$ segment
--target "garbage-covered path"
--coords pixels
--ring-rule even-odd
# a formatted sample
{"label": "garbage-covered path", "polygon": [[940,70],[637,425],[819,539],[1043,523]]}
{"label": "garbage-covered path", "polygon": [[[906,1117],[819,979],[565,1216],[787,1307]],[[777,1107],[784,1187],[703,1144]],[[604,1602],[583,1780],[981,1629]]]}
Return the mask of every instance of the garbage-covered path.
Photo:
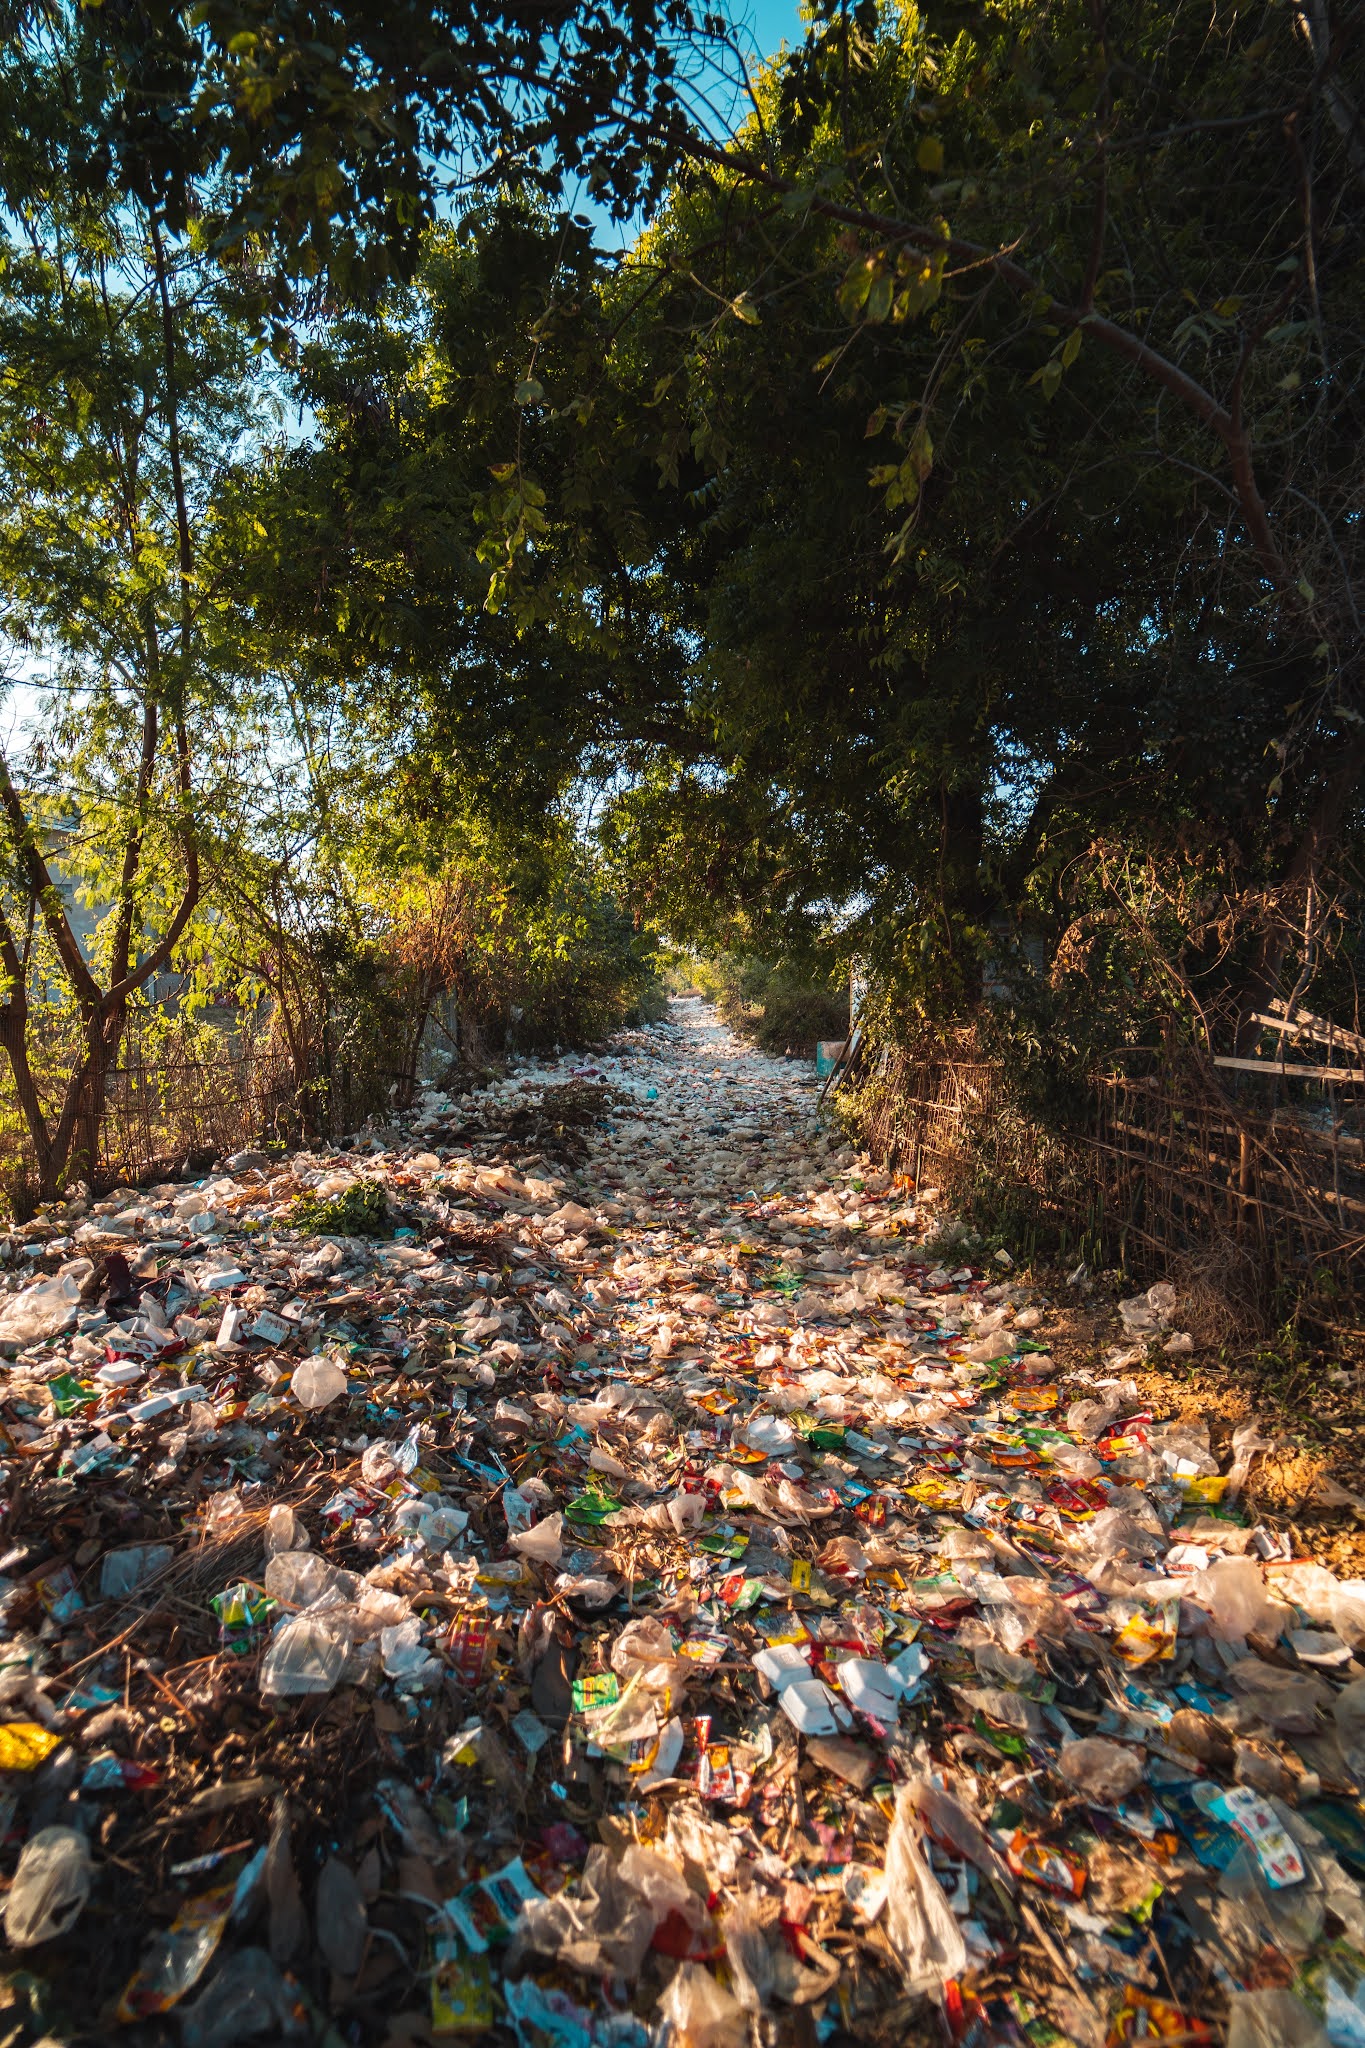
{"label": "garbage-covered path", "polygon": [[[863,1166],[819,1120],[808,1068],[758,1056],[688,1002],[600,1056],[524,1065],[475,1095],[425,1094],[412,1115],[337,1150],[235,1156],[206,1177],[81,1201],[9,1236],[1,1310],[7,1512],[0,1642],[6,1941],[0,2041],[405,2043],[484,2036],[533,2048],[743,2048],[746,2043],[1356,2042],[1364,2038],[1364,1590],[1300,1559],[1238,1506],[1260,1439],[1248,1430],[1223,1474],[1200,1427],[1146,1414],[1120,1371],[1061,1391],[1046,1347],[1050,1309],[1001,1254],[973,1268],[916,1212],[915,1191]],[[1171,1344],[1172,1299],[1160,1290],[1124,1306],[1130,1348]]]}

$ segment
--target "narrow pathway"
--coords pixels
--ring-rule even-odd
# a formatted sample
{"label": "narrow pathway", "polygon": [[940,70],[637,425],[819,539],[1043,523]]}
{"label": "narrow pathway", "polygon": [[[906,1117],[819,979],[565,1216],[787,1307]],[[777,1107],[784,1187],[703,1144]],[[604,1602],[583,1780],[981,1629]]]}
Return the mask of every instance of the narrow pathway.
{"label": "narrow pathway", "polygon": [[[334,1154],[238,1155],[203,1183],[121,1191],[86,1215],[16,1233],[0,1306],[10,1510],[1,1597],[8,1944],[24,1951],[14,2038],[119,2039],[132,2048],[222,2048],[253,2038],[391,2048],[480,2034],[524,2048],[840,2048],[955,2043],[1216,2041],[1229,1997],[1273,1979],[1354,2007],[1331,2040],[1365,2038],[1362,1948],[1365,1591],[1300,1560],[1236,1506],[1257,1439],[1221,1474],[1199,1421],[1154,1421],[1120,1378],[1090,1375],[1064,1408],[1046,1343],[1048,1311],[1001,1253],[974,1267],[927,1233],[910,1188],[863,1166],[818,1116],[809,1069],[755,1054],[692,1000],[594,1058],[525,1064],[473,1097],[427,1092],[411,1116]],[[1240,2042],[1318,2039],[1296,2008],[1279,2007]],[[1159,1340],[1165,1295],[1126,1307]]]}

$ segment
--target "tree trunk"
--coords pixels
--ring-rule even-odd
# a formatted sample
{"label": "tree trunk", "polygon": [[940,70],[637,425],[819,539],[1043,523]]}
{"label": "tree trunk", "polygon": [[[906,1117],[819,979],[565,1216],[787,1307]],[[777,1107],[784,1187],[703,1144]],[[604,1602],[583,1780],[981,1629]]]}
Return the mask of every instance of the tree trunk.
{"label": "tree trunk", "polygon": [[126,1016],[125,1004],[119,1002],[109,1008],[103,1006],[87,1019],[85,1055],[68,1083],[64,1103],[44,1162],[40,1162],[40,1200],[53,1201],[75,1180],[92,1180],[97,1168],[105,1111],[105,1085],[121,1044]]}

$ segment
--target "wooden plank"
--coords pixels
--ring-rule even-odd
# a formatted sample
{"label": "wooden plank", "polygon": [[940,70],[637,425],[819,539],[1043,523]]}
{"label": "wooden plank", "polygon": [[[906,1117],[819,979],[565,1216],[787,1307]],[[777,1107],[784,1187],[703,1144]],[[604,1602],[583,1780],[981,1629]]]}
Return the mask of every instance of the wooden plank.
{"label": "wooden plank", "polygon": [[1268,1018],[1255,1017],[1255,1021],[1269,1023],[1274,1028],[1293,1028],[1305,1031],[1308,1035],[1322,1034],[1316,1041],[1324,1043],[1339,1043],[1365,1052],[1365,1038],[1342,1027],[1300,1006],[1290,1016],[1286,999],[1272,999],[1270,1008],[1278,1015]]}
{"label": "wooden plank", "polygon": [[1216,1056],[1213,1062],[1213,1066],[1277,1077],[1300,1078],[1326,1082],[1357,1084],[1365,1083],[1365,1070],[1329,1067],[1325,1068],[1296,1063],[1288,1064],[1272,1060],[1258,1060],[1228,1056]]}

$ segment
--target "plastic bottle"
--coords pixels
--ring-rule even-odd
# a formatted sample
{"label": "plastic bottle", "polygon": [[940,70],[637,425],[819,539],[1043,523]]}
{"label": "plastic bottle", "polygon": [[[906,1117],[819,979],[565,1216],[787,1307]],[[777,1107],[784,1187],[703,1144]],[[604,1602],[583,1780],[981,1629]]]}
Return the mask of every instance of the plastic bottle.
{"label": "plastic bottle", "polygon": [[12,1948],[30,1947],[64,1933],[75,1923],[88,1899],[93,1877],[86,1837],[70,1827],[52,1826],[39,1830],[25,1843],[6,1902],[4,1916],[5,1934]]}

